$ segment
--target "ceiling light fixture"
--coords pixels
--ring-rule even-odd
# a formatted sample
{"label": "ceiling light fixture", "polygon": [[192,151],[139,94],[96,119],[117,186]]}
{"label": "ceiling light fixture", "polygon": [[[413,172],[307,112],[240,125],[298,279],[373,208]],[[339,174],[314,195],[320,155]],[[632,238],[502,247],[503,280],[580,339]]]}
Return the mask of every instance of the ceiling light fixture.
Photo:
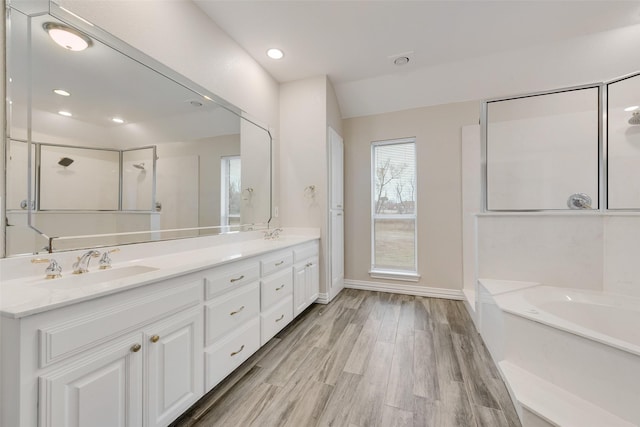
{"label": "ceiling light fixture", "polygon": [[122,124],[124,123],[124,119],[117,117],[113,117],[111,120],[115,123]]}
{"label": "ceiling light fixture", "polygon": [[71,113],[67,111],[59,111],[58,114],[59,114],[66,117],[72,117],[72,113]]}
{"label": "ceiling light fixture", "polygon": [[271,48],[267,50],[267,56],[273,59],[277,59],[275,60],[282,59],[284,56],[284,52],[281,50],[277,48]]}
{"label": "ceiling light fixture", "polygon": [[58,95],[67,97],[70,96],[70,93],[62,89],[54,89],[53,92]]}
{"label": "ceiling light fixture", "polygon": [[625,108],[624,111],[629,112],[637,110],[640,106],[632,106]]}
{"label": "ceiling light fixture", "polygon": [[84,50],[92,45],[92,41],[90,38],[78,31],[65,25],[51,22],[48,22],[42,25],[54,42],[66,49],[74,51],[80,51]]}

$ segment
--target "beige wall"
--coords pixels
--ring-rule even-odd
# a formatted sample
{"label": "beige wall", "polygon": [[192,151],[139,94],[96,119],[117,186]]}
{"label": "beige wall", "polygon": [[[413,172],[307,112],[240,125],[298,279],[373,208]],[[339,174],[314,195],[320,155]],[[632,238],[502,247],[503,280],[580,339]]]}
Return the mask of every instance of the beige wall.
{"label": "beige wall", "polygon": [[[371,198],[370,183],[371,141],[416,137],[418,201],[418,271],[421,276],[419,286],[462,290],[461,146],[461,126],[479,123],[479,103],[474,101],[414,109],[392,113],[347,119],[343,121],[345,145],[345,276],[346,280],[375,281],[368,274],[371,264],[370,214]],[[388,278],[381,282],[392,283]]]}

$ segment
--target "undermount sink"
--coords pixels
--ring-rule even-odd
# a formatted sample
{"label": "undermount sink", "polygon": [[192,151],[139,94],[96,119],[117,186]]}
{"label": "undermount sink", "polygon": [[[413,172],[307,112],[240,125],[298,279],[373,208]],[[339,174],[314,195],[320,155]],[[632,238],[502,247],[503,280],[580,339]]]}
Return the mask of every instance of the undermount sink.
{"label": "undermount sink", "polygon": [[33,286],[61,289],[68,289],[81,286],[94,285],[125,278],[158,270],[158,268],[142,265],[133,265],[129,266],[104,270],[97,270],[78,275],[69,275],[61,278],[44,280]]}

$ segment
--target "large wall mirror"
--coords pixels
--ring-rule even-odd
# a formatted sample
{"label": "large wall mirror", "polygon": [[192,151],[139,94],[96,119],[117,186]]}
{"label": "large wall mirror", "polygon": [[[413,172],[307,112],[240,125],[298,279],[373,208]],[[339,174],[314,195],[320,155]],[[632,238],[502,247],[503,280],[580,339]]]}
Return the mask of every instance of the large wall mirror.
{"label": "large wall mirror", "polygon": [[[17,1],[10,10],[7,28],[7,85],[10,102],[7,133],[6,202],[6,254],[11,255],[194,236],[267,227],[271,214],[271,137],[267,130],[244,118],[240,110],[108,34],[51,3],[46,3],[45,13],[23,10]],[[78,37],[84,49],[71,44],[69,33]],[[56,32],[67,38],[59,43],[53,40]]]}
{"label": "large wall mirror", "polygon": [[607,85],[607,154],[608,190],[607,196],[609,209],[636,210],[640,208],[640,74],[635,74],[612,82]]}
{"label": "large wall mirror", "polygon": [[540,94],[488,101],[483,104],[486,159],[486,209],[490,211],[519,211],[589,209],[599,209],[599,159],[600,141],[599,122],[600,86],[590,86]]}

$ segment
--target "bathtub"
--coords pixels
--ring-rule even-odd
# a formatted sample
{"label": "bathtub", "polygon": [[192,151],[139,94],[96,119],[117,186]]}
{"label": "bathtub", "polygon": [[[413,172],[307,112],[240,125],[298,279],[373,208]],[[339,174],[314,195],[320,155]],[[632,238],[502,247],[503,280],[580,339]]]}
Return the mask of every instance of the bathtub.
{"label": "bathtub", "polygon": [[[512,397],[526,426],[524,413],[533,412],[548,424],[530,423],[530,425],[593,426],[640,426],[640,299],[599,292],[549,286],[537,283],[488,280],[480,280],[478,294],[479,330],[488,349],[512,392]],[[569,403],[562,404],[564,398]]]}

